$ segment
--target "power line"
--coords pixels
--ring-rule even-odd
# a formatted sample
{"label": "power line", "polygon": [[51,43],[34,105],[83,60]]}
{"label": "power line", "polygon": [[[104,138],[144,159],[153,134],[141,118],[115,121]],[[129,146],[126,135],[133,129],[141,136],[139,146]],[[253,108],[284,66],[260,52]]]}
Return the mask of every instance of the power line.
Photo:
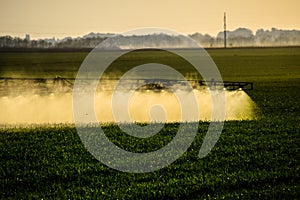
{"label": "power line", "polygon": [[227,48],[227,42],[226,29],[226,12],[224,12],[224,48]]}

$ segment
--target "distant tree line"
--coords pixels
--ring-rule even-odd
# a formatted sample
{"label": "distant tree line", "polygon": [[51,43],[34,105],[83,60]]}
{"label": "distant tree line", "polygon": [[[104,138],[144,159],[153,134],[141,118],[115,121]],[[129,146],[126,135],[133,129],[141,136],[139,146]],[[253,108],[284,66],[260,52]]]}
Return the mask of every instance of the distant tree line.
{"label": "distant tree line", "polygon": [[101,42],[107,38],[99,38],[101,37],[93,38],[74,38],[69,37],[62,40],[48,39],[29,40],[20,38],[18,37],[4,36],[0,36],[0,49],[1,47],[20,48],[93,48]]}
{"label": "distant tree line", "polygon": [[[228,47],[262,46],[300,46],[300,31],[296,30],[282,30],[274,28],[270,30],[265,30],[261,29],[257,30],[255,34],[249,29],[243,28],[239,28],[233,31],[227,31],[227,41]],[[0,48],[8,47],[9,48],[93,48],[106,39],[113,36],[113,34],[98,34],[91,33],[82,37],[73,38],[69,37],[59,40],[54,38],[50,39],[40,39],[36,40],[24,39],[18,37],[4,36],[0,36]],[[176,47],[187,46],[186,41],[180,35],[174,36],[163,34],[154,34],[150,35],[144,35],[120,36],[117,44],[113,43],[109,44],[111,48],[134,48],[152,45],[154,47]],[[223,47],[224,37],[223,32],[219,32],[215,38],[207,34],[196,33],[188,35],[203,47]]]}
{"label": "distant tree line", "polygon": [[[257,30],[255,34],[253,34],[252,30],[244,28],[239,28],[233,31],[227,31],[227,41],[228,47],[245,47],[250,46],[248,47],[255,46],[300,46],[300,30],[282,30],[274,28],[270,30],[265,30],[261,29]],[[222,47],[224,44],[224,32],[219,32],[215,38],[208,35],[204,35],[197,33],[190,35],[188,35],[205,47]]]}

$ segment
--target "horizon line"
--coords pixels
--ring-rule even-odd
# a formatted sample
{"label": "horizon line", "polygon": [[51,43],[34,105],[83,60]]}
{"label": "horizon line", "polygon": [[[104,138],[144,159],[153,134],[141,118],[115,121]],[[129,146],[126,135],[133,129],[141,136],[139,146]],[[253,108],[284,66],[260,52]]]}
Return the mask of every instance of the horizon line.
{"label": "horizon line", "polygon": [[[76,36],[71,33],[67,36],[60,37],[54,36],[56,35],[45,37],[35,37],[31,40],[53,39],[54,38],[57,40],[62,40],[66,38],[70,38],[74,39],[77,38],[81,38],[88,35],[93,33],[94,34],[113,35],[120,35],[124,32],[112,32],[106,31],[100,32],[92,31],[85,34],[80,34],[82,35],[77,34],[77,36]],[[268,29],[260,28],[253,30],[249,28],[243,27],[238,27],[238,28],[230,30],[226,30],[226,32],[231,32],[235,31],[239,29],[246,29],[252,31],[253,35],[256,35],[256,32],[259,30],[268,31],[272,31],[273,29],[281,31],[300,31],[300,29],[284,29],[273,27]],[[38,34],[48,34],[46,33],[22,33],[22,35],[16,32],[13,33],[8,31],[7,34],[4,34],[0,33],[1,34],[0,37],[10,36],[14,38],[22,38],[26,38],[26,35],[29,35],[31,38],[31,35]],[[188,36],[191,35],[198,33],[204,35],[208,35],[215,38],[219,35],[218,34],[225,32],[222,30],[220,30],[216,35],[212,35],[208,33],[203,33],[200,31],[198,31],[190,33],[183,33],[179,32],[179,34]],[[67,33],[55,33],[58,34],[69,34]],[[152,34],[144,34],[147,35],[154,35]]]}

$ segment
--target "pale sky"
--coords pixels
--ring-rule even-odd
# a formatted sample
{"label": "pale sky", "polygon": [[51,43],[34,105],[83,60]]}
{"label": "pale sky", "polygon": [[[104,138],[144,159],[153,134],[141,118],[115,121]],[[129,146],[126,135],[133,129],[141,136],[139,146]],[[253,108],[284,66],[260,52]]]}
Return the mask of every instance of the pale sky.
{"label": "pale sky", "polygon": [[85,35],[91,32],[112,33],[118,33],[144,27],[156,27],[170,29],[181,33],[188,34],[196,32],[205,33],[216,36],[218,32],[223,30],[223,13],[227,12],[227,24],[228,30],[233,30],[239,27],[249,28],[255,32],[258,28],[269,29],[275,27],[281,29],[296,29],[300,30],[300,0],[294,0],[205,0],[207,1],[199,0],[0,0],[0,35],[6,35],[19,36],[23,38],[26,34],[30,34],[31,38],[48,38],[52,37],[61,38],[68,36],[76,37]]}

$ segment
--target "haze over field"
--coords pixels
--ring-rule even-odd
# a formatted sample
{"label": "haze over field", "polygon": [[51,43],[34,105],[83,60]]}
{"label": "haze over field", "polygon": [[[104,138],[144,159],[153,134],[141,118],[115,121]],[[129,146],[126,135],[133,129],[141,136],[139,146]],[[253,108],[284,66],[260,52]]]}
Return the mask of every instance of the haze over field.
{"label": "haze over field", "polygon": [[[252,30],[244,28],[239,28],[233,31],[226,30],[227,35],[228,47],[257,46],[300,46],[300,30],[281,30],[274,28],[267,30],[259,29],[254,33]],[[107,33],[94,33],[92,32],[81,37],[66,37],[62,39],[56,39],[55,37],[46,39],[30,40],[30,35],[27,35],[27,38],[23,38],[7,36],[0,36],[0,47],[20,48],[93,48],[106,39],[110,37],[116,36],[119,34]],[[117,49],[155,47],[153,48],[182,48],[186,46],[183,35],[168,35],[165,33],[156,32],[158,33],[149,34],[126,36],[119,37],[122,46],[112,43],[109,48]],[[197,33],[189,34],[188,36],[195,40],[200,46],[207,47],[222,47],[224,43],[224,32],[219,32],[216,37],[208,34]]]}

